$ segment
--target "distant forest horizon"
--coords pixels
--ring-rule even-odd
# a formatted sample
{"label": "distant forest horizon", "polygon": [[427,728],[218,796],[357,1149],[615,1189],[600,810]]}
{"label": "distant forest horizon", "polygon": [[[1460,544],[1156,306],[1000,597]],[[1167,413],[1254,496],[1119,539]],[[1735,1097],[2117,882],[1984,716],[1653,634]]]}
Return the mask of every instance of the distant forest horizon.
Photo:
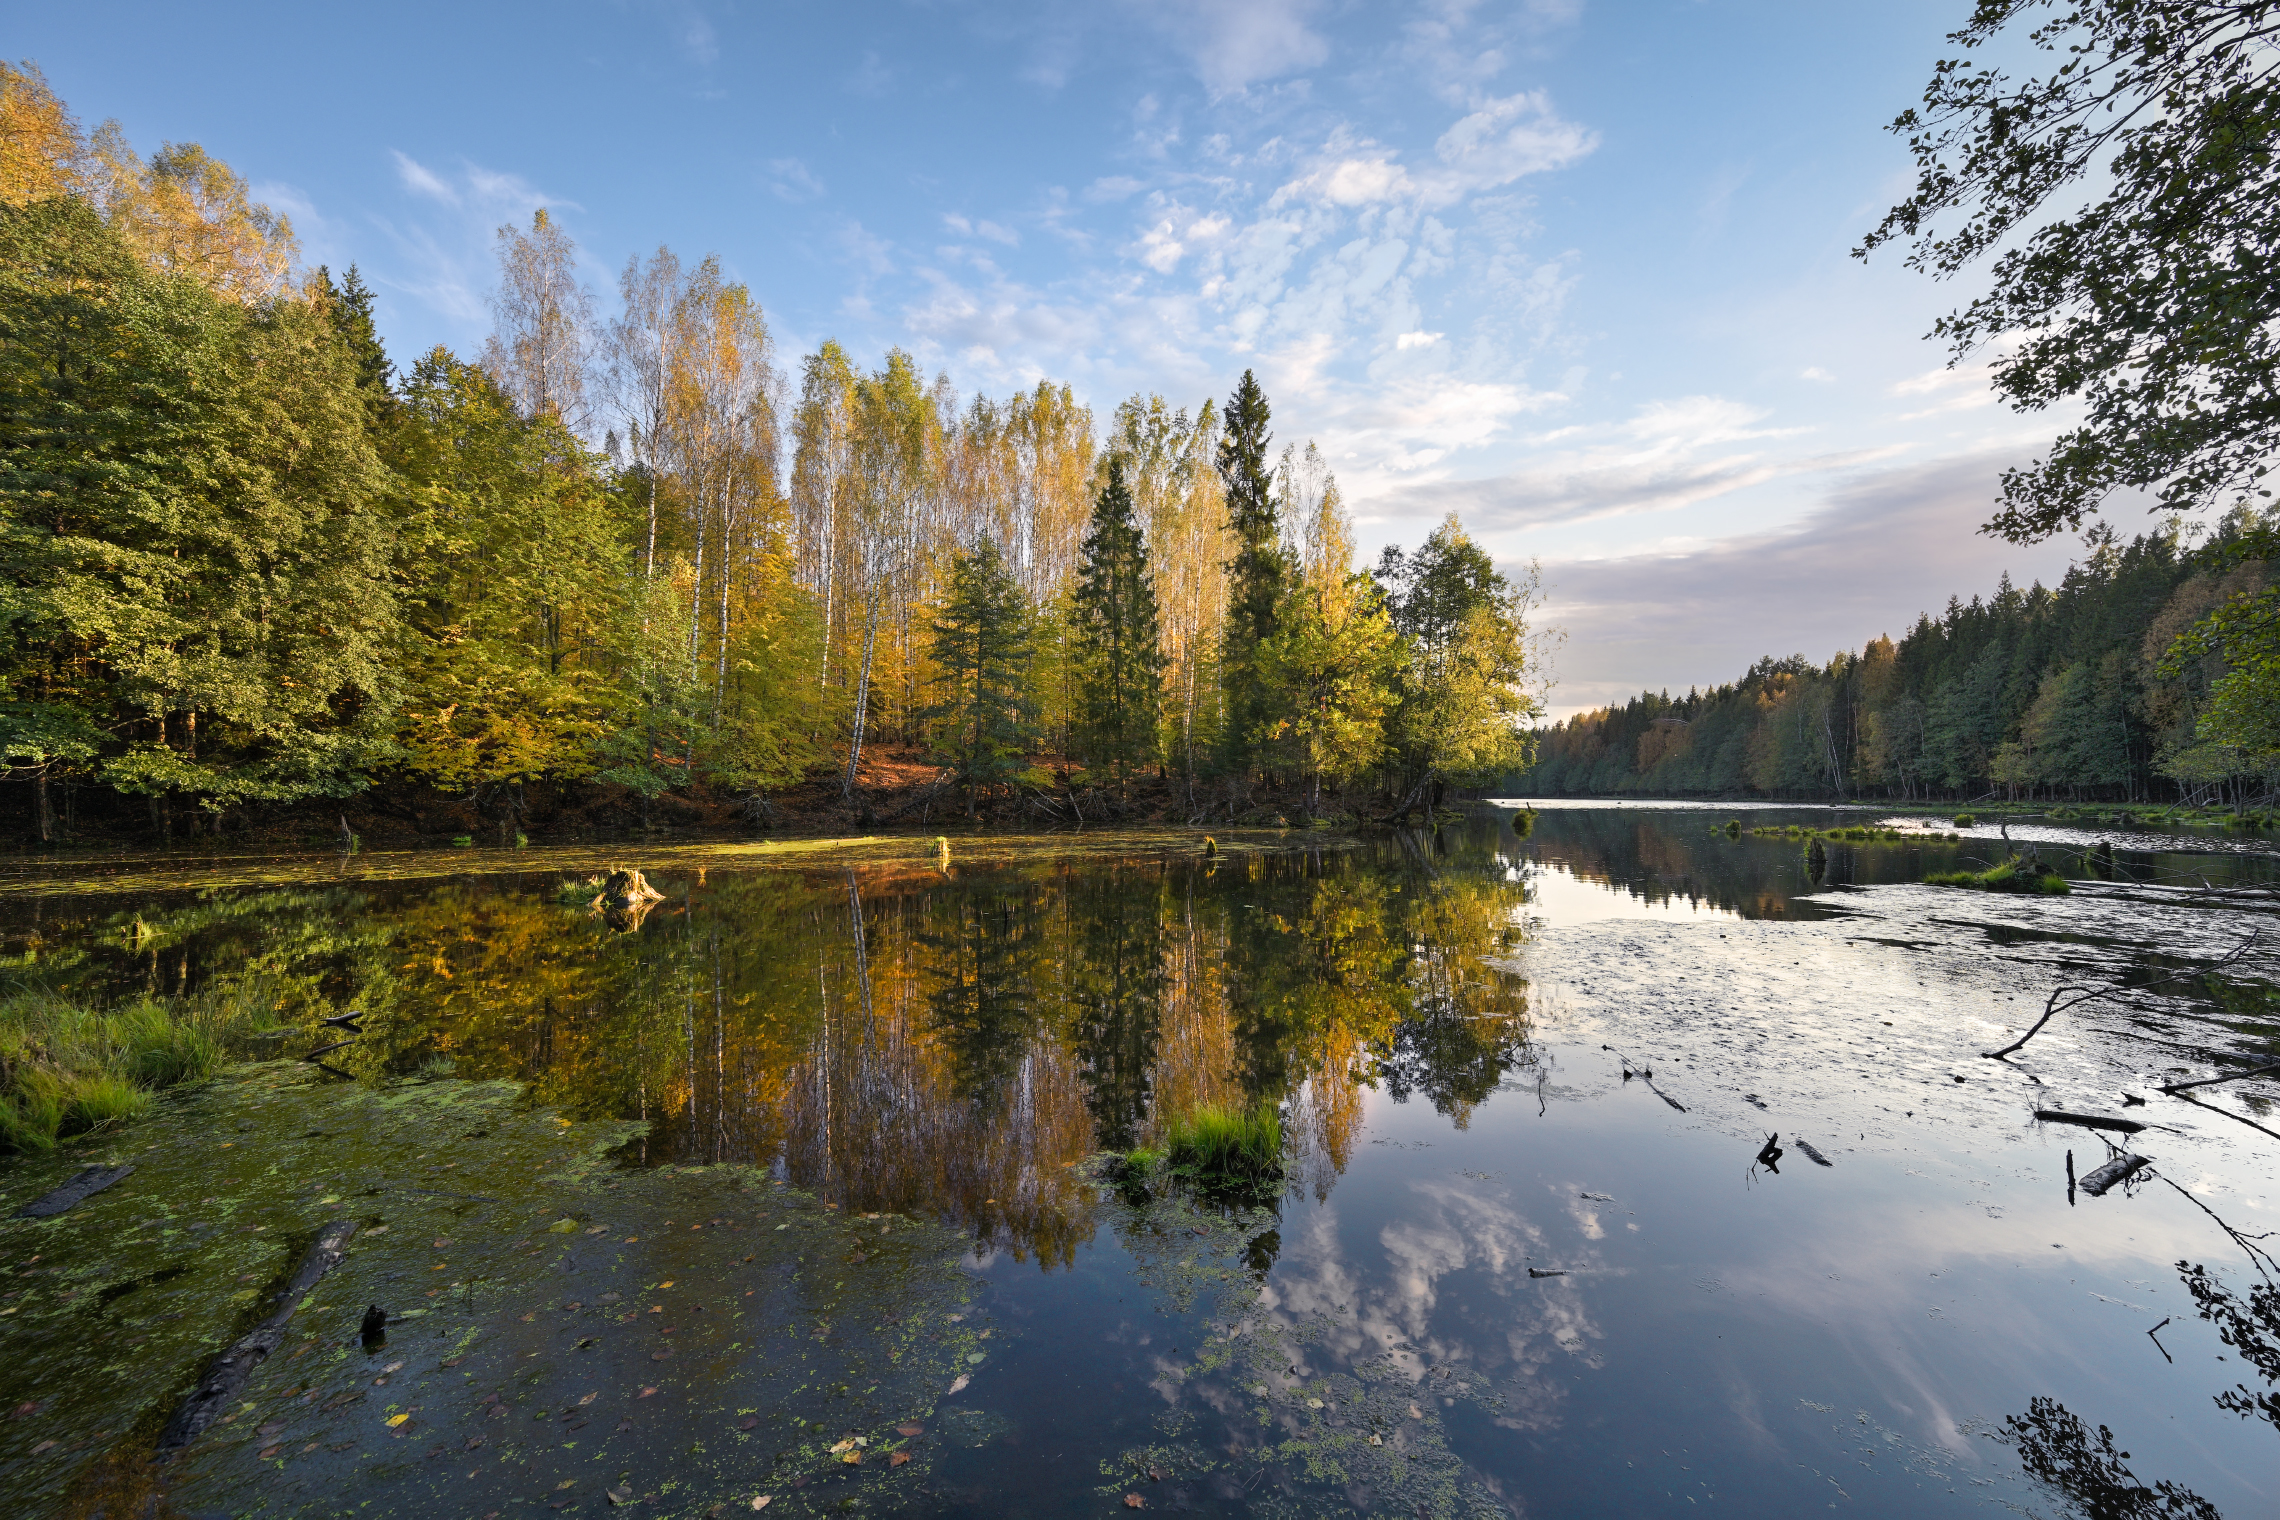
{"label": "distant forest horizon", "polygon": [[1897,642],[1885,633],[1820,665],[1802,654],[1763,657],[1735,682],[1679,695],[1654,690],[1538,728],[1535,762],[1504,781],[1513,794],[1560,796],[1634,795],[1971,801],[1993,794],[2012,800],[2233,803],[2270,788],[2274,778],[2244,766],[2236,749],[2204,736],[2202,720],[2228,667],[2221,653],[2178,641],[2216,607],[2273,585],[2273,564],[2242,552],[2271,530],[2267,517],[2241,509],[2201,543],[2189,543],[2175,526],[2127,542],[2102,526],[2057,586],[2014,587],[2006,573],[1991,595],[1953,596],[1940,614],[1923,613]]}

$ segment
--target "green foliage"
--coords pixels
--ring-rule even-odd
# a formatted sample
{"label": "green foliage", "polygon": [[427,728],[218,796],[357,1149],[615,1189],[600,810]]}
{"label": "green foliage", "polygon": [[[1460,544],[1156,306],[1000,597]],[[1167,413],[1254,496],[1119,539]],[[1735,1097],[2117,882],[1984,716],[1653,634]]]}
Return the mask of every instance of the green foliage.
{"label": "green foliage", "polygon": [[180,796],[213,805],[349,793],[384,750],[395,690],[396,603],[388,573],[392,539],[378,506],[389,476],[369,443],[352,360],[327,318],[302,301],[247,308],[137,262],[103,218],[81,201],[0,207],[0,618],[8,633],[0,671],[12,699],[14,741],[78,760],[121,791]]}
{"label": "green foliage", "polygon": [[1414,554],[1389,545],[1375,573],[1405,646],[1406,668],[1396,686],[1398,701],[1388,723],[1391,761],[1413,804],[1430,783],[1481,784],[1528,764],[1535,746],[1522,726],[1539,708],[1523,687],[1529,671],[1526,619],[1532,588],[1511,583],[1451,515]]}
{"label": "green foliage", "polygon": [[[2280,443],[2280,412],[2269,403],[2269,378],[2280,358],[2280,293],[2259,255],[2280,229],[2271,168],[2280,139],[2280,80],[2271,69],[2270,36],[2280,10],[2273,0],[2217,5],[2191,0],[2094,0],[2033,19],[2022,0],[1980,0],[1968,24],[1948,38],[1965,55],[1939,63],[1919,108],[1904,112],[1890,128],[1908,141],[1919,171],[1915,192],[1888,213],[1858,253],[1895,240],[1909,244],[1908,265],[1945,279],[1992,255],[1987,290],[1934,327],[1958,358],[1998,339],[2008,345],[1992,365],[1994,387],[2022,412],[2076,401],[2085,414],[2034,467],[2007,471],[1994,530],[2023,543],[2077,527],[2119,489],[2154,491],[2163,510],[2191,511],[2269,497],[2263,478]],[[2047,72],[2012,74],[1996,59],[2050,60]]]}
{"label": "green foliage", "polygon": [[1071,654],[1076,690],[1074,734],[1078,751],[1120,783],[1153,759],[1161,714],[1164,658],[1160,642],[1158,611],[1144,537],[1135,517],[1123,459],[1112,454],[1084,543],[1072,605]]}
{"label": "green foliage", "polygon": [[1164,1152],[1174,1169],[1207,1185],[1214,1183],[1249,1184],[1279,1180],[1283,1173],[1283,1125],[1280,1113],[1273,1105],[1260,1104],[1248,1109],[1207,1103],[1170,1119],[1161,1127]]}
{"label": "green foliage", "polygon": [[1962,812],[1954,815],[1952,822],[1958,828],[1966,828],[1976,826],[1976,816],[1967,812]]}
{"label": "green foliage", "polygon": [[1026,597],[1009,570],[995,541],[986,537],[953,560],[948,597],[933,624],[930,653],[937,671],[936,700],[928,710],[934,749],[954,764],[970,795],[1010,781],[1027,768],[1025,757],[1039,733],[1028,669],[1034,646],[1033,615]]}
{"label": "green foliage", "polygon": [[1993,789],[2011,798],[2149,797],[2174,787],[2196,800],[2250,796],[2280,770],[2280,755],[2221,740],[2207,722],[2221,691],[2239,690],[2237,738],[2280,705],[2261,701],[2255,637],[2208,637],[2211,612],[2254,602],[2270,579],[2269,529],[2253,514],[2235,514],[2199,549],[2168,531],[2123,544],[2102,529],[2056,587],[2016,588],[2004,577],[1991,597],[1951,600],[1942,614],[1922,616],[1898,641],[1881,637],[1818,666],[1801,656],[1759,660],[1738,682],[1678,695],[1652,693],[1555,725],[1541,734],[1541,758],[1521,786],[1547,793],[1621,793],[1978,799]]}
{"label": "green foliage", "polygon": [[609,641],[619,626],[632,568],[589,455],[555,417],[525,419],[492,376],[438,348],[419,360],[405,388],[395,451],[407,501],[403,527],[407,588],[405,603],[410,684],[400,719],[408,769],[450,790],[588,772],[617,700]]}

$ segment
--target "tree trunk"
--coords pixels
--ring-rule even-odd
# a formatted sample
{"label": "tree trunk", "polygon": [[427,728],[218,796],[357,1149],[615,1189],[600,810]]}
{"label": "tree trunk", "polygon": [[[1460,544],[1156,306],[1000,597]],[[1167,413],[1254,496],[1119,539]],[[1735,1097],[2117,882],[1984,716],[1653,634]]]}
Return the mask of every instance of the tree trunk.
{"label": "tree trunk", "polygon": [[860,678],[858,682],[848,764],[842,787],[843,799],[852,800],[867,712],[867,702],[876,636],[878,599],[875,588],[867,598],[866,607],[864,651]]}

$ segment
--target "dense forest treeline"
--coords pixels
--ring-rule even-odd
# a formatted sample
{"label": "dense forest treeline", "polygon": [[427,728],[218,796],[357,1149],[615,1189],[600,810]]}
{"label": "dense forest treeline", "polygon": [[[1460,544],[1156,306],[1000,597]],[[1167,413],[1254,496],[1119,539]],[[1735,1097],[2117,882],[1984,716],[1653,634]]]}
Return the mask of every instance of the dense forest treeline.
{"label": "dense forest treeline", "polygon": [[1526,759],[1532,582],[1508,580],[1451,518],[1420,547],[1359,573],[1338,486],[1313,445],[1273,452],[1267,399],[1247,373],[1223,407],[1133,396],[1101,424],[1065,385],[967,398],[898,349],[869,369],[833,341],[783,368],[758,301],[711,257],[686,262],[667,249],[628,262],[605,320],[556,221],[499,229],[496,329],[479,358],[435,349],[400,367],[384,348],[358,271],[299,270],[292,230],[200,147],[169,144],[145,162],[112,125],[85,133],[30,64],[0,70],[0,744],[11,800],[43,841],[94,818],[172,834],[220,831],[380,786],[454,796],[504,841],[521,832],[534,783],[605,790],[638,815],[665,793],[741,800],[763,822],[773,793],[830,779],[849,819],[864,815],[865,747],[891,746],[938,766],[947,804],[974,810],[1040,795],[1115,814],[1151,790],[1160,814],[1240,816],[1263,782],[1312,811],[1405,813]]}
{"label": "dense forest treeline", "polygon": [[1898,642],[1884,636],[1818,666],[1801,655],[1760,660],[1739,682],[1678,697],[1654,692],[1553,725],[1542,733],[1536,764],[1507,783],[1519,791],[1550,794],[1873,796],[1912,800],[2008,797],[2244,803],[2269,793],[2280,776],[2280,715],[2269,710],[2267,671],[2228,662],[2225,640],[2207,635],[2213,612],[2253,604],[2274,578],[2263,553],[2272,524],[2248,509],[2235,511],[2204,544],[2188,545],[2174,526],[2124,544],[2102,524],[2058,587],[2015,588],[2006,576],[1994,594],[1923,616]]}

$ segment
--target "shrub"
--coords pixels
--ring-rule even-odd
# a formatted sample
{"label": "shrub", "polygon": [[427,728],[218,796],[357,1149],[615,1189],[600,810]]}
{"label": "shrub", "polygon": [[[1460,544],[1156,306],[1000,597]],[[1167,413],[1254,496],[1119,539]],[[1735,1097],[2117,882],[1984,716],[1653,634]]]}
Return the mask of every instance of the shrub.
{"label": "shrub", "polygon": [[1970,813],[1959,813],[1954,815],[1953,822],[1957,828],[1967,828],[1976,825],[1976,817]]}

